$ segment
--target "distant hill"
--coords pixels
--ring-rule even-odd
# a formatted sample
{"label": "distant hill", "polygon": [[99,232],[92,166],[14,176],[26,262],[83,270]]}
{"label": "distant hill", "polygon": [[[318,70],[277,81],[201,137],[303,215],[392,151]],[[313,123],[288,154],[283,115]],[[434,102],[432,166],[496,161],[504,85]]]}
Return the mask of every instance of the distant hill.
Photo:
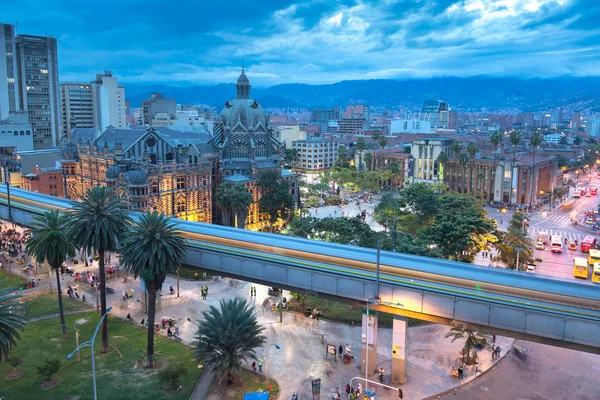
{"label": "distant hill", "polygon": [[[346,81],[323,85],[311,85],[295,83],[276,85],[265,89],[253,88],[252,95],[264,107],[294,108],[301,107],[311,108],[350,104],[369,104],[374,106],[393,107],[401,106],[408,107],[420,105],[425,99],[438,98],[447,101],[453,109],[465,111],[517,109],[523,111],[535,111],[570,106],[574,109],[587,107],[591,104],[597,105],[600,100],[600,78],[580,78],[566,77],[547,79],[493,78],[481,77],[457,78],[453,77],[412,80],[366,80]],[[150,97],[150,93],[159,92],[169,98],[175,98],[180,104],[207,104],[221,108],[227,99],[235,98],[235,86],[231,84],[219,84],[211,86],[201,86],[179,87],[163,85],[142,85],[126,84],[126,96],[132,107],[139,107],[141,101]]]}

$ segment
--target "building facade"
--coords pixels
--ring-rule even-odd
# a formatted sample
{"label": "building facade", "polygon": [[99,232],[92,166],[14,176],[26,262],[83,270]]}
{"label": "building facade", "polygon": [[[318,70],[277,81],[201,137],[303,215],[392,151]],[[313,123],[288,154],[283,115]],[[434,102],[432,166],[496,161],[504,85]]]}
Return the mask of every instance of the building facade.
{"label": "building facade", "polygon": [[303,140],[292,141],[292,149],[297,150],[297,155],[296,168],[305,172],[321,172],[334,167],[338,154],[339,146],[339,142],[332,140],[328,140],[315,137]]}
{"label": "building facade", "polygon": [[16,44],[14,34],[14,26],[9,24],[0,24],[0,121],[8,118],[10,112],[14,112],[20,110],[19,92],[17,89],[16,75],[17,71],[16,52]]}
{"label": "building facade", "polygon": [[392,134],[407,133],[415,134],[418,133],[431,133],[431,121],[424,121],[417,119],[412,119],[410,120],[395,120],[391,121],[391,127],[390,129]]}
{"label": "building facade", "polygon": [[96,118],[96,127],[102,131],[106,130],[109,125],[124,130],[127,126],[125,92],[124,86],[119,84],[117,77],[114,77],[111,70],[105,70],[104,74],[97,74],[95,82],[91,83],[94,91],[94,95]]}
{"label": "building facade", "polygon": [[447,129],[449,120],[449,107],[447,103],[443,101],[437,100],[429,100],[424,102],[420,111],[419,116],[419,120],[424,121],[429,121],[431,124],[431,128],[434,129],[438,128]]}
{"label": "building facade", "polygon": [[18,35],[16,41],[17,75],[16,73],[19,102],[19,109],[28,113],[28,120],[32,127],[34,145],[35,149],[43,149],[59,145],[60,129],[60,99],[59,88],[57,43],[55,38],[26,35]]}
{"label": "building facade", "polygon": [[49,168],[36,166],[30,173],[22,176],[21,179],[21,188],[27,190],[43,194],[59,197],[64,197],[64,193],[62,172],[62,168],[54,167]]}
{"label": "building facade", "polygon": [[60,86],[61,110],[61,114],[62,136],[67,136],[75,127],[82,128],[93,128],[97,126],[94,95],[94,91],[91,84],[75,83],[62,83]]}
{"label": "building facade", "polygon": [[151,126],[154,118],[157,113],[168,114],[170,119],[175,119],[176,109],[176,103],[175,99],[171,99],[163,98],[163,95],[159,93],[152,94],[150,99],[142,101],[141,105],[143,116],[142,115],[143,124],[147,126]]}

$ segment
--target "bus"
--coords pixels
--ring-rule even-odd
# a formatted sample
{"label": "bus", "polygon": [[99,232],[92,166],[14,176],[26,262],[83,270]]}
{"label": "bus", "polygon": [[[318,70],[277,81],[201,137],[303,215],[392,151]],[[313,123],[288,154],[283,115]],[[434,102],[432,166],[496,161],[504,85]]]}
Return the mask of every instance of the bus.
{"label": "bus", "polygon": [[598,189],[594,187],[592,187],[591,189],[590,187],[590,191],[591,195],[597,195]]}
{"label": "bus", "polygon": [[590,251],[589,249],[588,264],[591,265],[592,265],[597,262],[600,262],[600,252],[599,250],[591,249]]}
{"label": "bus", "polygon": [[600,283],[600,263],[594,263],[594,265],[592,275],[592,282],[596,283]]}
{"label": "bus", "polygon": [[587,279],[588,277],[588,266],[587,261],[585,258],[577,257],[574,260],[574,277],[579,278]]}
{"label": "bus", "polygon": [[585,253],[589,252],[590,249],[594,249],[597,241],[596,237],[592,236],[585,236],[583,240],[580,245],[580,250]]}
{"label": "bus", "polygon": [[563,249],[562,248],[562,241],[560,236],[556,235],[552,235],[551,240],[551,252],[556,253],[562,253]]}

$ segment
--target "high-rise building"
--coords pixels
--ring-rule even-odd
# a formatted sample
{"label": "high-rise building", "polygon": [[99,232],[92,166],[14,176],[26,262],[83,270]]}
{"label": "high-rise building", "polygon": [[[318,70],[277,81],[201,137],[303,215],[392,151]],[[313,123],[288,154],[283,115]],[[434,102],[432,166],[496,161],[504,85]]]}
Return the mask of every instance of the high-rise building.
{"label": "high-rise building", "polygon": [[14,25],[0,24],[0,121],[9,118],[9,112],[19,111],[19,94],[15,84],[15,76],[17,68],[16,57],[16,46],[14,38]]}
{"label": "high-rise building", "polygon": [[19,102],[19,108],[28,113],[28,121],[32,125],[34,146],[35,149],[42,149],[59,145],[60,125],[60,103],[58,69],[57,43],[56,38],[26,35],[17,35],[16,42],[17,73],[16,73]]}
{"label": "high-rise building", "polygon": [[125,92],[124,86],[117,83],[117,78],[112,76],[112,70],[105,70],[104,74],[96,74],[96,80],[93,84],[95,103],[96,101],[97,128],[103,131],[109,126],[125,129],[127,125],[126,115]]}
{"label": "high-rise building", "polygon": [[80,83],[63,83],[60,85],[61,103],[61,111],[62,135],[64,136],[70,133],[73,128],[96,128],[96,117],[93,85]]}
{"label": "high-rise building", "polygon": [[143,117],[143,124],[147,126],[152,126],[152,120],[155,119],[156,114],[161,113],[168,114],[170,119],[175,119],[176,109],[176,99],[171,99],[163,98],[162,94],[158,93],[153,93],[150,99],[142,101]]}
{"label": "high-rise building", "polygon": [[445,101],[435,100],[428,100],[423,103],[421,110],[419,114],[419,119],[423,121],[431,121],[431,128],[434,129],[439,128],[444,129],[448,129],[449,106]]}

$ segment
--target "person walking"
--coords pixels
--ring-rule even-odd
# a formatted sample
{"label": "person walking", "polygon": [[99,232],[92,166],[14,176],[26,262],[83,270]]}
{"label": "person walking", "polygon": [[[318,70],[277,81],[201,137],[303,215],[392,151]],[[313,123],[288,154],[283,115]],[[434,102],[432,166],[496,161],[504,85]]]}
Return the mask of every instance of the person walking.
{"label": "person walking", "polygon": [[252,366],[253,371],[256,372],[256,363],[257,362],[253,361]]}
{"label": "person walking", "polygon": [[262,361],[260,358],[258,361],[258,372],[261,373],[262,373]]}
{"label": "person walking", "polygon": [[383,379],[385,371],[383,367],[381,367],[379,371],[379,377],[380,383],[383,383]]}
{"label": "person walking", "polygon": [[463,378],[463,370],[462,366],[458,368],[458,376],[459,380],[462,380]]}

